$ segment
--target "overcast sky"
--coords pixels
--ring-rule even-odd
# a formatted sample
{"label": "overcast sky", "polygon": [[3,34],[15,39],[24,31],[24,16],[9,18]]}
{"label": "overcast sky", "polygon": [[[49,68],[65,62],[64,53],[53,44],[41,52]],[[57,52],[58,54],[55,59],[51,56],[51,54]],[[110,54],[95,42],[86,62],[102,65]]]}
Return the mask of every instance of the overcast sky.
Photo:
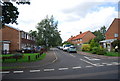
{"label": "overcast sky", "polygon": [[36,30],[36,26],[38,22],[39,22],[46,17],[47,14],[50,17],[52,15],[54,16],[55,20],[58,20],[58,30],[61,31],[61,36],[64,42],[65,41],[70,37],[78,34],[79,34],[80,31],[84,32],[89,30],[93,32],[94,31],[100,29],[100,27],[105,26],[108,28],[110,24],[111,24],[114,19],[114,18],[118,18],[118,1],[120,0],[30,0],[31,4],[29,5],[15,5],[18,7],[18,11],[20,12],[18,20],[17,20],[19,24],[18,25],[12,24],[10,24],[10,25],[25,31],[28,32],[31,30]]}

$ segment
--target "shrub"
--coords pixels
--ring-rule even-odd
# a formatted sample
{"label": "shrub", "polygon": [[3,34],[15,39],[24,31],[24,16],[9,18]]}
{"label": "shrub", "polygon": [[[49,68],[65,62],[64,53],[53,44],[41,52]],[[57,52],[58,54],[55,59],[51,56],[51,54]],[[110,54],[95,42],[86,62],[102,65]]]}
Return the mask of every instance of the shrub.
{"label": "shrub", "polygon": [[107,53],[105,49],[104,48],[100,48],[97,52],[98,55],[103,55]]}
{"label": "shrub", "polygon": [[94,47],[93,46],[92,51],[93,54],[97,54],[97,52],[98,52],[100,48],[98,47]]}
{"label": "shrub", "polygon": [[90,42],[90,46],[91,48],[96,47],[100,46],[99,45],[98,41],[97,43],[93,38]]}
{"label": "shrub", "polygon": [[14,58],[21,59],[23,56],[24,55],[19,53],[17,54],[13,54],[12,58],[13,57]]}
{"label": "shrub", "polygon": [[82,47],[82,51],[90,51],[90,45],[88,44],[83,44]]}

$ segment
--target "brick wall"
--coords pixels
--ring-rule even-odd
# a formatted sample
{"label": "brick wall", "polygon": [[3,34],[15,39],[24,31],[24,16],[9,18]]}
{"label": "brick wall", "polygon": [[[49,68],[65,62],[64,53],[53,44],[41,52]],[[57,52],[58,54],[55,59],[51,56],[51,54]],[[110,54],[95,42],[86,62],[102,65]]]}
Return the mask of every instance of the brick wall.
{"label": "brick wall", "polygon": [[[107,31],[105,35],[106,35],[106,39],[116,39],[114,38],[120,39],[120,19],[115,19],[110,26]],[[114,37],[115,32],[116,33],[118,34],[118,37]]]}
{"label": "brick wall", "polygon": [[92,39],[96,37],[93,33],[89,32],[82,38],[82,43],[84,43],[88,42]]}
{"label": "brick wall", "polygon": [[19,31],[13,28],[12,28],[5,26],[4,27],[2,30],[2,40],[5,41],[6,40],[11,42],[10,45],[10,51],[16,50],[19,49]]}

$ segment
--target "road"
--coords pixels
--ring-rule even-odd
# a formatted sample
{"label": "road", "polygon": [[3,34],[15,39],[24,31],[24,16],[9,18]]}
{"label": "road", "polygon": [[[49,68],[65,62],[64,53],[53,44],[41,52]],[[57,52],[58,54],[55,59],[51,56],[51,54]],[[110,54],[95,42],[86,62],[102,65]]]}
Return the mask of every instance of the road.
{"label": "road", "polygon": [[5,79],[117,79],[119,78],[118,71],[118,70],[120,63],[118,63],[118,59],[108,59],[96,58],[91,56],[83,55],[75,53],[68,53],[63,51],[56,48],[52,48],[54,49],[51,49],[56,56],[56,61],[49,65],[43,66],[44,67],[39,67],[23,69],[7,71],[0,72],[2,73],[2,78]]}

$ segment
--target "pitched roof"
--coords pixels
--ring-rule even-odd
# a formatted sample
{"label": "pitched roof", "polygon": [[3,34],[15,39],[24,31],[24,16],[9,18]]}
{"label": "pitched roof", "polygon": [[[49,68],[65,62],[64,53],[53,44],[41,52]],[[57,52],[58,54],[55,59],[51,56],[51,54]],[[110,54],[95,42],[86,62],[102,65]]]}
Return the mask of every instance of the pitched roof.
{"label": "pitched roof", "polygon": [[78,39],[82,38],[89,32],[91,31],[87,31],[81,34],[79,34],[68,39],[67,41],[75,40]]}
{"label": "pitched roof", "polygon": [[70,38],[66,41],[70,41],[74,38],[76,37],[74,36]]}
{"label": "pitched roof", "polygon": [[83,33],[78,35],[73,39],[71,40],[74,40],[82,38],[89,32],[91,31],[87,31]]}

